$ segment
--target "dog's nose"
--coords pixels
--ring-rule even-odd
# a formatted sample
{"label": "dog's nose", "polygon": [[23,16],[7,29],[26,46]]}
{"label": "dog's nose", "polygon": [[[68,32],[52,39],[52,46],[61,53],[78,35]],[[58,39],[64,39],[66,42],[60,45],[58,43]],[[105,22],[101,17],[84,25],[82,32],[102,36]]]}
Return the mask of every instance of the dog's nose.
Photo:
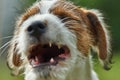
{"label": "dog's nose", "polygon": [[27,29],[27,33],[28,31],[29,35],[31,35],[35,37],[37,37],[44,33],[46,30],[46,26],[43,22],[39,21],[37,21],[33,22]]}

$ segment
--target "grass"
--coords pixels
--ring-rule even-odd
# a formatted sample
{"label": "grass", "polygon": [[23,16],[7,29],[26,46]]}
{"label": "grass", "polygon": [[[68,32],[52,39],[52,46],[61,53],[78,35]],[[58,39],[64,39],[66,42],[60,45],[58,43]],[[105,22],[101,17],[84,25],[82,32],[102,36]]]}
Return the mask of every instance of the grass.
{"label": "grass", "polygon": [[111,70],[107,71],[102,68],[101,67],[100,63],[96,62],[94,64],[94,68],[96,71],[100,80],[120,80],[120,53],[118,53],[114,55],[113,60],[114,64],[113,62]]}
{"label": "grass", "polygon": [[[115,63],[111,65],[113,66],[111,70],[107,71],[106,71],[102,68],[101,67],[100,63],[99,62],[95,60],[94,63],[94,68],[97,73],[99,78],[101,79],[99,80],[120,80],[120,74],[119,76],[120,72],[120,54],[115,54],[113,58],[113,60]],[[0,58],[0,80],[23,80],[23,76],[20,76],[14,77],[10,75],[10,72],[6,65],[5,61],[2,62]]]}
{"label": "grass", "polygon": [[24,76],[16,76],[18,77],[12,76],[10,75],[10,71],[7,66],[5,61],[4,61],[0,59],[0,80],[24,80],[23,77]]}

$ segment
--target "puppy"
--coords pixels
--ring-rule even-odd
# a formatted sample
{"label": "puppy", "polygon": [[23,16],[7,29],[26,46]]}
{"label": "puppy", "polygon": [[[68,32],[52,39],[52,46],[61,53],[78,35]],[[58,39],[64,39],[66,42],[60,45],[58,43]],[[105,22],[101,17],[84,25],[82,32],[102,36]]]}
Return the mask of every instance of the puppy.
{"label": "puppy", "polygon": [[104,69],[109,70],[110,68],[109,63],[110,65],[111,60],[110,45],[110,38],[108,32],[106,28],[107,27],[103,20],[103,18],[100,13],[96,10],[88,10],[84,8],[76,6],[71,2],[63,0],[42,0],[38,2],[37,2],[24,13],[18,20],[16,24],[14,35],[13,39],[11,41],[8,55],[7,60],[8,65],[12,71],[13,75],[18,75],[22,73],[25,75],[25,80],[99,80],[97,76],[92,67],[90,53],[91,49],[92,49],[97,52],[101,63],[104,68]]}

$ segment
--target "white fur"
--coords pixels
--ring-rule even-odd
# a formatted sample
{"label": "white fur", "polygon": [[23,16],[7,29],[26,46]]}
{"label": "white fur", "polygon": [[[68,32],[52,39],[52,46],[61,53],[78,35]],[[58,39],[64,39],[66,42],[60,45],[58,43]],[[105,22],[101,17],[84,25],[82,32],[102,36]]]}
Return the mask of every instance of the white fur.
{"label": "white fur", "polygon": [[[57,66],[51,66],[47,68],[38,69],[32,68],[30,64],[29,63],[25,64],[25,73],[24,71],[25,76],[25,80],[98,80],[96,73],[93,71],[90,60],[91,61],[89,57],[84,57],[82,56],[80,51],[77,49],[76,40],[76,36],[71,32],[65,26],[61,21],[61,20],[56,17],[55,15],[48,13],[49,8],[57,1],[55,0],[42,0],[40,4],[41,4],[40,6],[41,14],[39,14],[39,13],[33,16],[32,16],[25,21],[23,23],[20,27],[20,31],[17,39],[18,43],[17,49],[18,47],[19,49],[19,53],[22,53],[21,59],[26,59],[27,55],[27,49],[28,47],[31,43],[32,42],[36,43],[38,41],[33,38],[29,36],[26,30],[27,28],[32,22],[37,21],[42,21],[40,22],[47,20],[48,24],[48,30],[43,36],[42,34],[41,42],[44,43],[52,42],[53,43],[67,45],[70,50],[71,56],[72,57],[68,59],[64,62],[62,62],[66,65],[62,66],[58,64]],[[50,75],[50,76],[46,78],[43,76],[48,74],[49,68],[51,68]]]}
{"label": "white fur", "polygon": [[53,6],[53,4],[58,0],[41,0],[40,4],[42,4],[40,6],[41,14],[49,13],[49,8],[50,10],[51,6]]}

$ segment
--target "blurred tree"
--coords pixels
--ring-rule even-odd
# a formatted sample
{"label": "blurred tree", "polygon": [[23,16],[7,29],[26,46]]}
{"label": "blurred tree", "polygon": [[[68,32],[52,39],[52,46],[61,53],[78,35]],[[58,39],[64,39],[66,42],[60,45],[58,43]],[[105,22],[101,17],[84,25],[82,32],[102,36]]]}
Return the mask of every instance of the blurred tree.
{"label": "blurred tree", "polygon": [[36,0],[23,0],[25,1],[21,0],[18,0],[20,4],[19,4],[17,8],[16,6],[16,11],[19,15],[20,14],[24,12],[25,12],[25,10],[33,4]]}

